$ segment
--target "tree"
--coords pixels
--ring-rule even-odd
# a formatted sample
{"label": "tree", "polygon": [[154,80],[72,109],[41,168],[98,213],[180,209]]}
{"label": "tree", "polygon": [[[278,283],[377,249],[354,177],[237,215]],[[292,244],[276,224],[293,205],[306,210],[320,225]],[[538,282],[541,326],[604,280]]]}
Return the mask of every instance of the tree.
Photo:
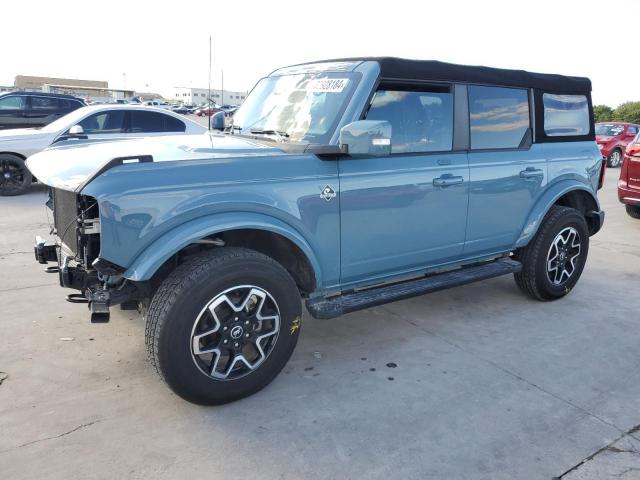
{"label": "tree", "polygon": [[620,121],[628,122],[633,123],[640,124],[640,102],[636,101],[637,102],[626,102],[622,104],[615,109],[613,113],[613,119]]}
{"label": "tree", "polygon": [[595,120],[597,122],[602,122],[614,120],[613,119],[614,110],[610,107],[606,105],[597,105],[593,107]]}

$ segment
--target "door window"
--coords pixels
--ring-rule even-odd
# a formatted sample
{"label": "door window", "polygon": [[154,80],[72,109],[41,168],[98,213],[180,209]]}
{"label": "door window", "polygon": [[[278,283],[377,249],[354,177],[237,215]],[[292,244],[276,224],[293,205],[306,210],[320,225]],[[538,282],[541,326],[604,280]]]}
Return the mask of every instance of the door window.
{"label": "door window", "polygon": [[25,107],[25,97],[21,96],[8,96],[6,97],[0,97],[0,110],[23,110]]}
{"label": "door window", "polygon": [[627,130],[627,135],[631,136],[631,135],[635,136],[638,132],[638,127],[633,126],[629,126]]}
{"label": "door window", "polygon": [[173,118],[163,114],[155,112],[139,110],[140,111],[131,111],[131,133],[155,133],[171,131],[184,131],[186,127],[184,124],[177,126],[174,124],[169,125],[167,121],[170,117],[171,121]]}
{"label": "door window", "polygon": [[518,148],[523,140],[530,126],[528,91],[524,89],[478,86],[472,85],[468,87],[470,124],[471,150],[486,149],[505,149]]}
{"label": "door window", "polygon": [[31,109],[39,111],[54,111],[58,110],[58,98],[43,97],[31,96]]}
{"label": "door window", "polygon": [[124,130],[123,126],[124,122],[125,110],[114,110],[112,111],[101,112],[91,115],[80,122],[79,124],[83,129],[86,134],[99,134],[122,133]]}
{"label": "door window", "polygon": [[447,87],[441,89],[413,91],[401,90],[379,90],[375,94],[366,117],[369,120],[385,120],[391,123],[392,128],[391,153],[407,153],[448,151],[452,150],[453,128],[453,96]]}

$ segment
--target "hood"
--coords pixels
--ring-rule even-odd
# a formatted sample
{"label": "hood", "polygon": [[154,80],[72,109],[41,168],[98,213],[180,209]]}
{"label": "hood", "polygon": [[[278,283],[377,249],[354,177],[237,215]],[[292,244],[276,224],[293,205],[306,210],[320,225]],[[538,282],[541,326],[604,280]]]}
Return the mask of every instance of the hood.
{"label": "hood", "polygon": [[183,135],[112,141],[78,143],[49,148],[30,157],[27,161],[27,167],[40,182],[53,187],[68,190],[76,190],[88,179],[97,173],[114,158],[151,155],[154,162],[200,160],[209,159],[272,155],[284,153],[280,149],[237,136],[204,133],[196,135]]}
{"label": "hood", "polygon": [[47,135],[38,129],[32,128],[30,129],[14,129],[0,130],[0,142],[10,141],[15,140],[22,140],[27,138]]}

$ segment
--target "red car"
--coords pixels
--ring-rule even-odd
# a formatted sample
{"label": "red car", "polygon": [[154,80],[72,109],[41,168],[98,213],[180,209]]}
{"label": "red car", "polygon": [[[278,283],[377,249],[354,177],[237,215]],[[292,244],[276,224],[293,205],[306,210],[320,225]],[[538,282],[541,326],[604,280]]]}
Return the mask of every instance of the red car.
{"label": "red car", "polygon": [[196,116],[211,116],[216,113],[224,110],[221,110],[223,109],[216,107],[213,106],[209,107],[204,107],[195,111]]}
{"label": "red car", "polygon": [[625,204],[626,211],[631,217],[640,219],[640,133],[627,146],[622,166],[618,183],[618,196],[620,201]]}
{"label": "red car", "polygon": [[604,122],[602,123],[597,123],[595,128],[596,140],[598,147],[601,151],[603,157],[607,158],[607,165],[610,167],[618,167],[622,162],[625,150],[630,141],[637,135],[640,130],[640,126],[635,124],[620,122]]}

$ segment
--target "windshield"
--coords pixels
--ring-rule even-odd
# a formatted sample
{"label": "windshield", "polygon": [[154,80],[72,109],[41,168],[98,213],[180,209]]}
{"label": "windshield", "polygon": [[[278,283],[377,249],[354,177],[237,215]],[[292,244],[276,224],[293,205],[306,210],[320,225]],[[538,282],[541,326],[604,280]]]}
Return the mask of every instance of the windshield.
{"label": "windshield", "polygon": [[341,72],[337,73],[322,72],[269,77],[262,79],[256,86],[235,114],[233,122],[233,129],[243,134],[275,134],[281,139],[291,141],[324,144],[328,143],[332,133],[352,94],[359,78],[359,74]]}
{"label": "windshield", "polygon": [[60,131],[64,131],[73,126],[77,124],[87,113],[87,107],[83,107],[76,110],[41,128],[41,132],[55,133]]}
{"label": "windshield", "polygon": [[596,124],[595,131],[595,135],[608,136],[616,136],[620,134],[624,131],[624,125],[606,124]]}

